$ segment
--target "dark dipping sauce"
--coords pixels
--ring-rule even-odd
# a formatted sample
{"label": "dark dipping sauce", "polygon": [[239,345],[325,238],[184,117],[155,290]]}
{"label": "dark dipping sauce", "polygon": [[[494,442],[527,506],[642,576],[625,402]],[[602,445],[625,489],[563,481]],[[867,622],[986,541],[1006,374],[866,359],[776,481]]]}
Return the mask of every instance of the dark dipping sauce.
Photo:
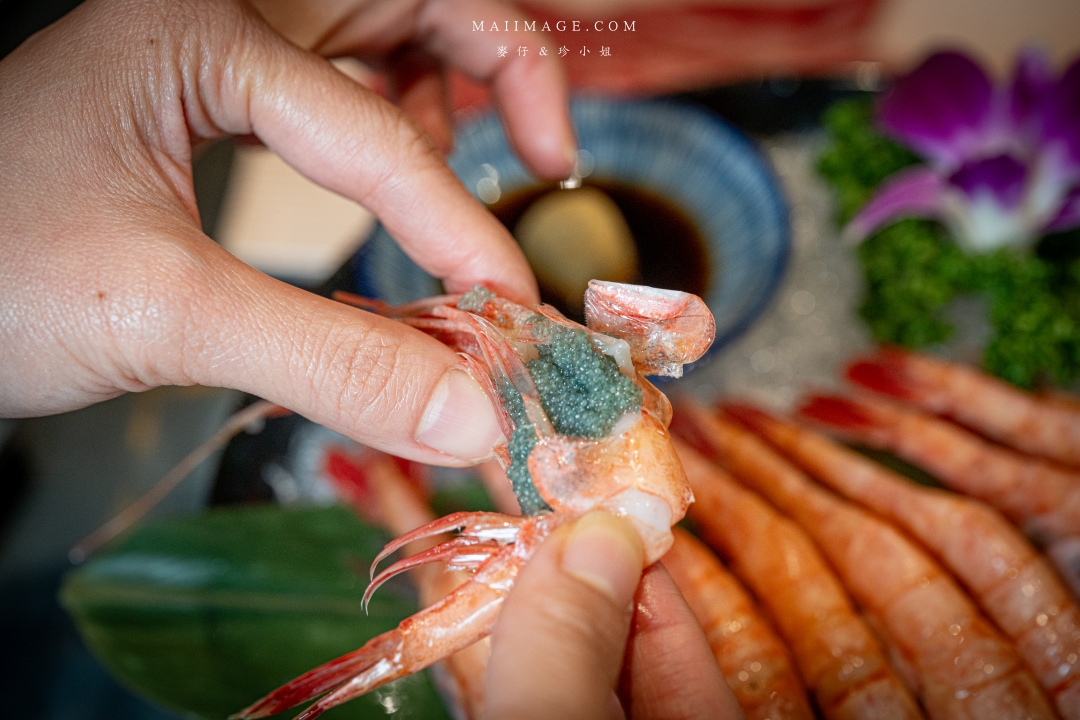
{"label": "dark dipping sauce", "polygon": [[[601,180],[582,183],[584,187],[593,187],[607,194],[621,211],[632,234],[638,257],[638,271],[634,284],[685,291],[703,297],[710,281],[710,261],[707,246],[700,233],[686,213],[664,198],[634,186]],[[488,208],[512,232],[523,215],[533,203],[549,192],[575,192],[559,189],[556,184],[529,187],[509,194]],[[541,298],[577,322],[584,323],[582,313],[569,311],[556,295],[541,285]]]}

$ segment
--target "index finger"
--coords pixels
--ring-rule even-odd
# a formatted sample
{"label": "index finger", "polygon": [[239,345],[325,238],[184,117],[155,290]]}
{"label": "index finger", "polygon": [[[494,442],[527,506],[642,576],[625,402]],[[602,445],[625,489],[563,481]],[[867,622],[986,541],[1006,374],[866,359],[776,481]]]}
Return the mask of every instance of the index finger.
{"label": "index finger", "polygon": [[712,719],[733,720],[745,717],[716,662],[700,625],[662,563],[656,563],[645,570],[635,598],[635,610],[619,692],[628,720],[654,720],[676,718],[683,720]]}
{"label": "index finger", "polygon": [[[428,2],[419,16],[418,27],[428,51],[477,80],[490,85],[511,143],[517,153],[531,169],[545,179],[560,180],[570,175],[576,159],[577,143],[569,114],[567,85],[562,65],[556,55],[553,43],[541,32],[526,29],[537,25],[511,7],[486,0],[451,0],[447,2]],[[540,47],[545,47],[548,55],[540,55]],[[491,32],[493,22],[499,31]],[[505,47],[505,54],[500,54],[499,47]]]}

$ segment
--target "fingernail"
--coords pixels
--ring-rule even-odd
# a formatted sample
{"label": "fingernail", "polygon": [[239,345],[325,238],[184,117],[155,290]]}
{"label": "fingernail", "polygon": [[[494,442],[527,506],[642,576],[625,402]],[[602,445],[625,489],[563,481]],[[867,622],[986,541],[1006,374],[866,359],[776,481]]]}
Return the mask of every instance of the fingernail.
{"label": "fingernail", "polygon": [[495,410],[485,392],[475,380],[462,370],[452,369],[445,374],[434,390],[418,426],[415,436],[416,441],[430,448],[463,460],[476,461],[489,457],[495,444],[502,439],[502,433]]}
{"label": "fingernail", "polygon": [[637,532],[625,521],[606,511],[596,511],[588,514],[575,523],[563,547],[561,566],[564,571],[610,597],[621,608],[631,602],[640,579],[644,558],[642,542]]}

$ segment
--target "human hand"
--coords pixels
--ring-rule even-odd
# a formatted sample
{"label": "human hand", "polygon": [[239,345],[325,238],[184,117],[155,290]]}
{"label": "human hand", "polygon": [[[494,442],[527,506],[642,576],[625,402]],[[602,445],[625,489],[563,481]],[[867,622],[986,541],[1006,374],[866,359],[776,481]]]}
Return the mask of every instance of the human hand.
{"label": "human hand", "polygon": [[[446,65],[452,65],[471,77],[489,83],[510,141],[518,155],[539,176],[553,180],[564,179],[570,172],[576,157],[576,142],[566,116],[566,90],[561,67],[552,56],[500,58],[473,31],[472,22],[478,19],[509,19],[511,26],[521,15],[507,6],[488,0],[396,0],[390,3],[367,0],[253,0],[253,5],[271,26],[295,44],[326,57],[355,57],[386,71],[395,101],[427,131],[443,152],[449,153],[453,142],[447,87]],[[499,34],[498,44],[512,47],[536,43],[536,35],[511,31]]]}
{"label": "human hand", "polygon": [[[480,282],[521,303],[537,301],[535,281],[511,236],[458,182],[427,134],[404,113],[343,75],[321,56],[290,42],[241,1],[182,0],[89,0],[53,26],[35,35],[0,63],[0,291],[0,416],[40,415],[74,409],[120,394],[168,384],[233,387],[262,396],[372,446],[414,459],[446,465],[485,457],[500,434],[493,408],[478,385],[458,368],[453,351],[417,331],[279,283],[236,260],[201,232],[191,181],[191,146],[223,135],[252,133],[307,177],[372,209],[412,258],[456,292]],[[308,45],[326,53],[384,57],[395,69],[400,95],[437,137],[445,117],[432,107],[432,76],[403,60],[439,58],[491,83],[517,146],[536,171],[550,178],[569,173],[572,139],[560,71],[553,58],[486,57],[449,19],[513,12],[485,0],[267,2],[259,6],[273,22],[316,36]]]}
{"label": "human hand", "polygon": [[661,563],[641,571],[644,554],[640,538],[629,524],[602,510],[585,516],[572,526],[558,529],[541,547],[520,574],[501,611],[492,638],[492,650],[486,677],[485,718],[548,718],[583,719],[624,717],[640,720],[711,718],[739,718],[744,717],[715,661],[700,626]]}

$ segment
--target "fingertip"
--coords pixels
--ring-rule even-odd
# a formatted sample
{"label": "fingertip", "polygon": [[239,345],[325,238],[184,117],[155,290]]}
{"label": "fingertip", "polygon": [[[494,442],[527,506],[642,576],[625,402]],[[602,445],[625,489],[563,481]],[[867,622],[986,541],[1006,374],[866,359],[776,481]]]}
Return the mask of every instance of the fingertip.
{"label": "fingertip", "polygon": [[619,690],[620,698],[630,717],[677,717],[689,720],[724,718],[732,720],[745,717],[717,663],[703,629],[668,572],[661,563],[655,563],[644,571],[635,599],[635,612]]}
{"label": "fingertip", "polygon": [[594,511],[581,518],[570,528],[562,550],[561,567],[564,572],[606,595],[618,607],[624,607],[631,602],[640,579],[644,561],[644,547],[639,534],[628,522],[606,511]]}
{"label": "fingertip", "polygon": [[564,180],[571,174],[577,159],[578,143],[569,110],[568,88],[561,65],[556,59],[516,59],[497,72],[493,82],[493,94],[504,123],[508,137],[516,152],[535,174],[545,180]]}
{"label": "fingertip", "polygon": [[545,181],[558,181],[567,179],[574,170],[579,146],[563,102],[561,108],[553,105],[523,109],[509,109],[508,103],[500,102],[499,106],[508,138],[515,152],[534,175]]}

